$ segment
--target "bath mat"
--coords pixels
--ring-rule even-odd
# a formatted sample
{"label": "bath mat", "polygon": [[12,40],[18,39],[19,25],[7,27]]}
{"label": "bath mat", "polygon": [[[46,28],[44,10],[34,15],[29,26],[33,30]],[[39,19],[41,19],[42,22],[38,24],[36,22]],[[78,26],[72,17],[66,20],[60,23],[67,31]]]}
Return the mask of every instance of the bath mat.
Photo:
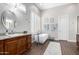
{"label": "bath mat", "polygon": [[50,42],[48,45],[48,46],[45,52],[44,51],[44,55],[62,55],[61,50],[61,46],[59,42]]}

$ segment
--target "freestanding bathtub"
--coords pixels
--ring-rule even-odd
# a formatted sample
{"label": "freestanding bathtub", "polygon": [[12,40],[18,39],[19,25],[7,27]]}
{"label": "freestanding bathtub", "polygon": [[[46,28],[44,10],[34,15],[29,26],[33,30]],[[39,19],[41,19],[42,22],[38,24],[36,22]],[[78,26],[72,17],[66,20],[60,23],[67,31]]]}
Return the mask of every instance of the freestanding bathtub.
{"label": "freestanding bathtub", "polygon": [[34,40],[35,38],[35,42],[42,43],[43,44],[48,38],[48,34],[36,34]]}

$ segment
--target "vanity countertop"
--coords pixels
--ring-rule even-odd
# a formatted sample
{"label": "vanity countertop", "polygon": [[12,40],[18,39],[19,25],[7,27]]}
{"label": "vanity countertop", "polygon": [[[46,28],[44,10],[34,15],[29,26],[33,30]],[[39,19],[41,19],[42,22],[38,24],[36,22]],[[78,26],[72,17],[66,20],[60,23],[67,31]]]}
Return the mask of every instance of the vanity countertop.
{"label": "vanity countertop", "polygon": [[30,33],[22,33],[18,34],[14,34],[4,35],[0,35],[0,40],[3,40],[14,37],[26,35],[30,35]]}

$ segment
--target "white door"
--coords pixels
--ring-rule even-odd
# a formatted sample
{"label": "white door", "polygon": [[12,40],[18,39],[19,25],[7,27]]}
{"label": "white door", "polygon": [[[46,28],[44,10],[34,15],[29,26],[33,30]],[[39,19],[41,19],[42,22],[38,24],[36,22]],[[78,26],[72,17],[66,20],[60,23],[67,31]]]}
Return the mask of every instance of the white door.
{"label": "white door", "polygon": [[69,36],[69,20],[68,16],[59,16],[58,19],[58,40],[68,40]]}

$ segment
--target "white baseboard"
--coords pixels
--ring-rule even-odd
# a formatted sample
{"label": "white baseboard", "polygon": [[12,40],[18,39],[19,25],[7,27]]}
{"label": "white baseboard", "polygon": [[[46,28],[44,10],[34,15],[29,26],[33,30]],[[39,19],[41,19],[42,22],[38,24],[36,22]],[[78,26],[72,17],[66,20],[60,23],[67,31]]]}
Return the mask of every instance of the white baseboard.
{"label": "white baseboard", "polygon": [[[66,40],[69,42],[76,42],[76,38],[74,41],[74,39],[72,40]],[[62,40],[64,39],[60,39],[56,38],[55,40]]]}
{"label": "white baseboard", "polygon": [[76,40],[66,40],[69,42],[76,42]]}

